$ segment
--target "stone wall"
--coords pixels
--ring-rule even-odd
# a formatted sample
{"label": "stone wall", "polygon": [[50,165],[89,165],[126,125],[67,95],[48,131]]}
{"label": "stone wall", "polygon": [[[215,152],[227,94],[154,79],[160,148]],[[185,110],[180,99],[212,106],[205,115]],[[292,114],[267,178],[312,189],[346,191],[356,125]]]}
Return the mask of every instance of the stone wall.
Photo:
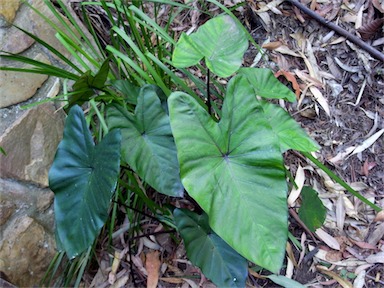
{"label": "stone wall", "polygon": [[[6,155],[0,154],[0,280],[1,286],[5,285],[5,278],[14,285],[29,287],[39,284],[56,252],[54,233],[53,194],[48,187],[48,171],[54,157],[57,146],[62,136],[65,114],[52,101],[26,110],[20,107],[50,97],[54,97],[59,93],[61,84],[60,80],[55,78],[37,74],[4,71],[0,71],[0,146],[5,150]],[[0,0],[0,49],[16,54],[20,54],[47,63],[56,63],[57,59],[32,39],[10,24],[14,24],[33,33],[63,53],[66,53],[55,37],[55,31],[48,25],[30,8],[19,0]],[[55,20],[55,18],[44,4],[43,0],[29,0],[29,3],[45,16]],[[20,63],[14,63],[1,58],[0,66],[21,67]]]}

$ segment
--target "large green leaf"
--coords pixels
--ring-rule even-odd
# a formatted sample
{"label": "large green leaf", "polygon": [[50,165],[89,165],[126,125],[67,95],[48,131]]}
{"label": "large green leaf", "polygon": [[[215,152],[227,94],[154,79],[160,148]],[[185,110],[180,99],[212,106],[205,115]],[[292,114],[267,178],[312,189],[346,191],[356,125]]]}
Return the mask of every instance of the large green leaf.
{"label": "large green leaf", "polygon": [[192,263],[200,268],[206,277],[213,281],[219,287],[245,287],[245,283],[247,276],[247,261],[234,250],[215,233],[211,229],[208,222],[208,216],[204,213],[200,215],[184,209],[175,209],[173,213],[178,230],[184,241],[188,258]]}
{"label": "large green leaf", "polygon": [[264,112],[265,117],[279,140],[280,149],[282,153],[289,149],[307,152],[316,151],[320,148],[316,142],[309,137],[308,137],[306,133],[300,126],[285,110],[278,106],[272,104],[268,102],[261,102],[261,106]]}
{"label": "large green leaf", "polygon": [[296,101],[296,97],[294,93],[288,88],[279,81],[274,75],[270,69],[262,68],[241,68],[238,74],[246,77],[249,83],[253,88],[256,95],[266,98],[273,99],[285,99],[291,102]]}
{"label": "large green leaf", "polygon": [[228,77],[237,71],[241,65],[243,56],[248,47],[248,42],[246,34],[230,16],[224,15],[212,19],[208,21],[203,25],[194,33],[189,36],[183,33],[176,46],[172,58],[173,64],[177,67],[181,68],[191,66],[196,64],[204,57],[208,68],[214,73],[221,77]]}
{"label": "large green leaf", "polygon": [[79,106],[75,105],[71,108],[65,124],[63,139],[60,143],[52,166],[49,172],[49,186],[55,194],[54,207],[56,223],[56,233],[58,241],[71,259],[89,247],[94,241],[108,216],[108,207],[117,182],[120,164],[120,151],[121,135],[119,130],[108,133],[96,147],[87,126],[83,112]]}
{"label": "large green leaf", "polygon": [[[209,216],[210,225],[215,232],[242,255],[257,264],[274,272],[278,272],[283,260],[287,234],[287,211],[286,196],[287,188],[279,135],[274,128],[279,123],[270,123],[280,119],[272,119],[268,109],[263,109],[267,105],[257,100],[252,87],[245,76],[235,76],[229,83],[222,111],[222,118],[218,124],[208,114],[191,96],[180,92],[172,93],[168,100],[172,130],[175,138],[180,165],[182,182],[189,193],[199,204]],[[300,141],[300,127],[294,127],[292,132]]]}
{"label": "large green leaf", "polygon": [[309,230],[313,232],[318,228],[322,226],[326,218],[326,209],[319,197],[316,191],[310,187],[304,186],[301,193],[302,202],[299,211],[299,216],[301,220],[305,223]]}
{"label": "large green leaf", "polygon": [[118,105],[114,105],[107,110],[107,116],[108,124],[110,129],[121,128],[124,145],[122,147],[122,158],[129,164],[133,170],[139,174],[145,181],[159,192],[167,195],[179,197],[183,196],[184,189],[180,179],[179,167],[174,140],[172,134],[168,116],[162,107],[158,94],[157,88],[152,85],[147,85],[141,88],[137,102],[135,114],[130,113],[125,107]]}
{"label": "large green leaf", "polygon": [[[182,68],[189,67],[198,64],[200,60],[204,57],[195,45],[193,40],[194,36],[190,37],[185,33],[183,32],[180,37],[175,47],[172,58],[172,62],[175,67]],[[196,34],[191,34],[194,35]]]}

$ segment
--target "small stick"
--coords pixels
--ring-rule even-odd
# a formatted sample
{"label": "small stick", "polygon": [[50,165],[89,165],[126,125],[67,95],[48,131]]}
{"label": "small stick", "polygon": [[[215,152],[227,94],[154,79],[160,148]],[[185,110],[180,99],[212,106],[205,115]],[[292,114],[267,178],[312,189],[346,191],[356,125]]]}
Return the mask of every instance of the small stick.
{"label": "small stick", "polygon": [[313,18],[325,26],[333,30],[350,41],[357,45],[361,48],[368,52],[372,56],[380,61],[384,62],[384,54],[369,45],[361,39],[353,35],[347,31],[335,24],[325,19],[318,14],[296,0],[285,0],[295,6],[311,17]]}

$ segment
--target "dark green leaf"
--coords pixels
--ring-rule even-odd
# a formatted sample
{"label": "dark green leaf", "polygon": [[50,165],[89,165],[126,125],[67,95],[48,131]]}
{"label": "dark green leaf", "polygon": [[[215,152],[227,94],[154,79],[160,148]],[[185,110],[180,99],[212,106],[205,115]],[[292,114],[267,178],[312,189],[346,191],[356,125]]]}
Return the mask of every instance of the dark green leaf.
{"label": "dark green leaf", "polygon": [[110,57],[109,57],[105,59],[99,70],[96,74],[92,79],[92,82],[90,83],[91,87],[93,87],[97,89],[102,89],[105,85],[106,79],[107,81],[109,71],[110,69],[109,67]]}
{"label": "dark green leaf", "polygon": [[73,94],[72,94],[68,97],[69,103],[68,108],[72,107],[74,105],[81,105],[86,102],[90,100],[90,99],[95,93],[95,91],[91,88],[91,84],[93,80],[92,72],[90,71],[91,70],[87,71],[82,75],[80,77],[73,85]]}
{"label": "dark green leaf", "polygon": [[280,269],[284,257],[287,234],[287,215],[285,171],[278,138],[263,112],[263,106],[257,101],[252,88],[245,77],[238,76],[230,80],[223,105],[221,122],[216,123],[206,111],[194,98],[184,93],[178,92],[171,94],[168,100],[172,130],[176,143],[180,165],[182,182],[188,192],[208,214],[210,225],[215,232],[244,257],[276,273]]}
{"label": "dark green leaf", "polygon": [[87,127],[83,112],[78,105],[72,107],[66,121],[63,138],[59,145],[53,164],[49,172],[49,186],[55,194],[54,206],[56,223],[56,233],[58,241],[71,259],[86,249],[93,243],[108,216],[108,211],[110,200],[116,186],[120,163],[120,148],[121,136],[119,130],[113,131],[106,135],[96,147],[90,132]]}
{"label": "dark green leaf", "polygon": [[74,83],[73,88],[74,93],[68,98],[69,102],[69,108],[76,104],[81,105],[86,102],[90,100],[90,99],[96,92],[96,90],[102,90],[105,85],[109,71],[109,62],[110,58],[107,58],[103,63],[101,67],[95,76],[93,76],[90,70],[87,71]]}
{"label": "dark green leaf", "polygon": [[326,209],[323,204],[319,197],[317,192],[310,187],[305,186],[302,188],[301,195],[302,201],[301,205],[299,209],[299,217],[305,224],[308,228],[310,230],[313,232],[318,228],[322,226],[325,220],[326,216]]}
{"label": "dark green leaf", "polygon": [[213,283],[219,287],[245,287],[245,283],[247,275],[247,260],[241,256],[226,243],[215,233],[211,229],[208,222],[208,216],[204,212],[201,216],[185,209],[175,209],[173,213],[178,230],[183,239],[188,257],[192,263],[200,268],[206,277],[213,281]]}
{"label": "dark green leaf", "polygon": [[168,195],[182,197],[184,189],[181,183],[179,172],[179,166],[176,153],[176,149],[168,117],[162,106],[155,87],[151,85],[146,85],[140,91],[137,105],[135,110],[135,114],[129,113],[125,107],[118,105],[111,106],[107,111],[108,124],[110,129],[121,128],[124,144],[122,147],[122,158],[129,164],[133,170],[139,174],[145,181],[159,192]]}
{"label": "dark green leaf", "polygon": [[139,95],[140,91],[140,87],[133,85],[130,81],[126,80],[114,80],[111,85],[123,95],[126,102],[132,104],[136,105],[137,103],[137,99]]}

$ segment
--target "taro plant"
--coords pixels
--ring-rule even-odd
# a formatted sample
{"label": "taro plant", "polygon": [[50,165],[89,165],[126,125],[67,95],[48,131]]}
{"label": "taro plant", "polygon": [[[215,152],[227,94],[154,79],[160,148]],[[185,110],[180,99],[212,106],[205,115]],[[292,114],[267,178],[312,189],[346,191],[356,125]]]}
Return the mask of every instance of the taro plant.
{"label": "taro plant", "polygon": [[[282,154],[289,149],[301,151],[314,162],[309,153],[320,148],[281,107],[269,103],[266,99],[283,99],[293,102],[296,96],[275,78],[270,69],[240,68],[243,56],[248,47],[248,35],[231,13],[211,19],[190,35],[183,33],[177,43],[136,5],[125,6],[119,1],[82,4],[99,5],[107,11],[114,8],[119,17],[110,17],[112,42],[104,49],[96,40],[97,48],[91,47],[92,55],[87,55],[82,42],[75,42],[58,30],[58,36],[66,47],[76,47],[71,50],[76,59],[81,60],[75,51],[92,63],[88,66],[83,60],[83,69],[79,69],[70,60],[65,61],[77,74],[13,55],[5,57],[34,64],[37,68],[26,72],[38,72],[74,80],[73,91],[67,95],[67,117],[63,139],[59,146],[49,176],[51,189],[55,192],[56,233],[59,247],[71,258],[81,259],[68,270],[70,275],[85,269],[86,262],[82,256],[91,254],[92,245],[106,221],[113,227],[117,212],[117,200],[127,203],[144,203],[136,209],[146,206],[165,223],[175,227],[183,238],[189,259],[219,287],[244,287],[247,279],[247,260],[278,274],[283,262],[288,232],[287,183]],[[171,197],[183,197],[187,192],[204,212],[199,213],[183,209],[163,209],[146,195],[148,185],[158,192]],[[304,205],[300,213],[315,230],[324,220],[324,213],[313,216]],[[187,68],[195,64],[207,77],[207,84],[192,75]],[[269,279],[279,284],[293,287],[292,281],[270,274]],[[175,71],[181,71],[197,88],[193,90]],[[86,119],[79,105],[89,103],[91,112]],[[210,73],[220,77],[231,77],[225,88]],[[316,199],[316,192],[312,191],[302,199],[304,204]],[[62,60],[66,58],[47,44],[39,41]],[[151,32],[159,42],[151,47]],[[128,19],[132,31],[127,30],[124,19]],[[166,48],[169,43],[174,46],[173,54]],[[217,89],[210,92],[210,80]],[[81,36],[81,28],[71,21]],[[99,122],[95,124],[91,118],[96,115]],[[61,7],[65,12],[65,5],[59,0]],[[183,10],[186,5],[176,4]],[[224,9],[217,1],[210,0]],[[81,282],[78,277],[75,287]]]}
{"label": "taro plant", "polygon": [[[107,110],[107,121],[109,129],[120,129],[123,136],[122,152],[123,158],[144,180],[158,191],[171,196],[181,196],[181,182],[190,196],[199,204],[206,214],[199,215],[177,209],[174,212],[175,221],[185,241],[189,257],[201,268],[208,278],[215,279],[215,284],[229,286],[244,286],[247,273],[247,265],[239,265],[247,259],[275,273],[279,271],[282,265],[288,232],[287,205],[286,201],[287,189],[282,153],[289,149],[304,151],[316,151],[318,147],[283,109],[268,102],[259,97],[295,100],[294,94],[274,77],[272,72],[266,69],[240,68],[242,56],[249,45],[237,23],[228,16],[220,16],[209,21],[199,28],[197,32],[189,36],[183,34],[175,48],[172,60],[176,67],[185,67],[196,64],[203,58],[212,72],[221,76],[228,76],[239,71],[227,84],[220,120],[216,119],[193,97],[183,92],[174,92],[166,99],[152,86],[144,86],[139,90],[137,105],[134,113],[129,111],[126,104],[111,104]],[[213,36],[221,42],[212,44]],[[218,277],[217,267],[224,273]],[[234,258],[238,265],[233,267]],[[163,106],[161,100],[169,105]]]}
{"label": "taro plant", "polygon": [[[173,56],[173,63],[182,67],[192,65],[204,57],[208,68],[214,73],[220,76],[229,76],[238,70],[237,74],[228,82],[220,119],[214,119],[194,98],[183,92],[173,92],[168,99],[170,121],[176,145],[182,183],[189,194],[207,214],[212,230],[243,257],[275,273],[280,270],[284,256],[288,230],[287,207],[286,199],[287,189],[282,153],[289,149],[309,152],[317,150],[319,146],[310,139],[294,120],[280,107],[267,102],[264,98],[274,98],[295,101],[295,95],[275,78],[269,69],[239,68],[243,54],[248,45],[235,21],[230,16],[221,16],[207,22],[195,33],[189,36],[183,34],[176,46]],[[216,33],[215,39],[221,39],[217,45],[210,42]],[[187,51],[193,55],[189,61],[183,59],[188,57]],[[199,231],[198,224],[195,231]]]}

